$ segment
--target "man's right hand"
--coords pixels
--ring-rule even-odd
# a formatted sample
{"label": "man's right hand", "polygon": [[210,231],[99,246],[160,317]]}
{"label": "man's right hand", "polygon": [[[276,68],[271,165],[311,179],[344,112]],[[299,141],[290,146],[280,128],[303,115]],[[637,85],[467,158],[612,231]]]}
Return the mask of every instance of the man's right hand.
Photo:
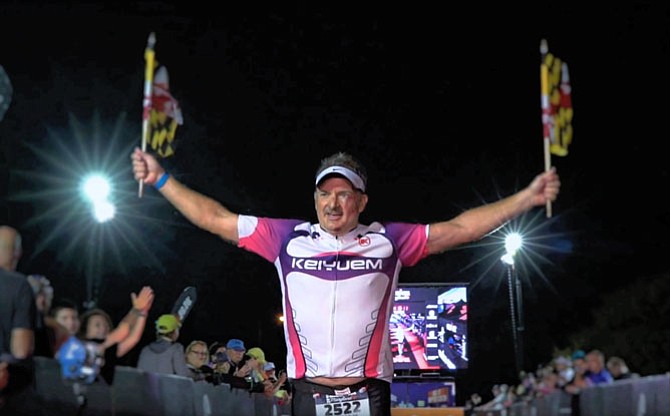
{"label": "man's right hand", "polygon": [[142,180],[145,184],[154,185],[165,172],[164,170],[157,161],[151,154],[144,152],[138,147],[136,147],[131,155],[133,173],[136,180],[141,181]]}

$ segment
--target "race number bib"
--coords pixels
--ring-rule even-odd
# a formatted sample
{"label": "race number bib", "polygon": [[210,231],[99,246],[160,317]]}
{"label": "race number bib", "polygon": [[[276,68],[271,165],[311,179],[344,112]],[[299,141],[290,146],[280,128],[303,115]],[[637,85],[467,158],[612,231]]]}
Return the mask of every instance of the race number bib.
{"label": "race number bib", "polygon": [[360,416],[370,416],[369,401],[367,393],[364,388],[360,391],[351,393],[340,393],[333,395],[318,395],[315,399],[317,416],[343,416],[347,415]]}

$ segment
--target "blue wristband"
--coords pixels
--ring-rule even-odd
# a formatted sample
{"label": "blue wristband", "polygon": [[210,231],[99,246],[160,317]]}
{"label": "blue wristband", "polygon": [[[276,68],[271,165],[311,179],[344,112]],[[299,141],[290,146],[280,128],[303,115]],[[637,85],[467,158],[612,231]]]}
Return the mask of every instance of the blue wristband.
{"label": "blue wristband", "polygon": [[169,173],[165,172],[161,177],[154,185],[154,186],[156,190],[160,190],[165,184],[169,178],[170,177]]}

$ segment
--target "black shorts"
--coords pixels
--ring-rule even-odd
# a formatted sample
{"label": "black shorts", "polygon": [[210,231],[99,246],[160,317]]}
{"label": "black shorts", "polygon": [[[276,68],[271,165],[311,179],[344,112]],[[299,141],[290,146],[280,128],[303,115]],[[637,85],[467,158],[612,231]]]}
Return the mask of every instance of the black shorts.
{"label": "black shorts", "polygon": [[291,380],[292,394],[292,414],[295,416],[315,416],[316,413],[314,395],[318,393],[324,395],[334,395],[336,390],[340,390],[348,388],[353,392],[358,391],[361,387],[366,387],[369,400],[371,416],[391,416],[391,394],[390,383],[382,380],[372,378],[368,378],[356,384],[331,387],[318,384],[302,379],[295,379]]}

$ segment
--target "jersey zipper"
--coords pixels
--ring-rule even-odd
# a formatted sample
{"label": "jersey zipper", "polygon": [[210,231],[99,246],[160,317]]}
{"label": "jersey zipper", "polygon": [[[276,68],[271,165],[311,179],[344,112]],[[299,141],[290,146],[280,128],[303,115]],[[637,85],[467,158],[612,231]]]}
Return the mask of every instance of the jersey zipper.
{"label": "jersey zipper", "polygon": [[[335,328],[337,324],[335,320],[337,315],[335,314],[336,310],[338,287],[339,281],[338,270],[336,266],[334,272],[335,274],[334,285],[331,308],[331,332],[330,339],[331,343],[330,348],[329,370],[329,374],[333,374],[333,364],[334,360],[333,360],[335,349]],[[338,264],[339,260],[339,255],[341,251],[341,240],[339,236],[335,236],[336,247],[336,251],[335,264]]]}

